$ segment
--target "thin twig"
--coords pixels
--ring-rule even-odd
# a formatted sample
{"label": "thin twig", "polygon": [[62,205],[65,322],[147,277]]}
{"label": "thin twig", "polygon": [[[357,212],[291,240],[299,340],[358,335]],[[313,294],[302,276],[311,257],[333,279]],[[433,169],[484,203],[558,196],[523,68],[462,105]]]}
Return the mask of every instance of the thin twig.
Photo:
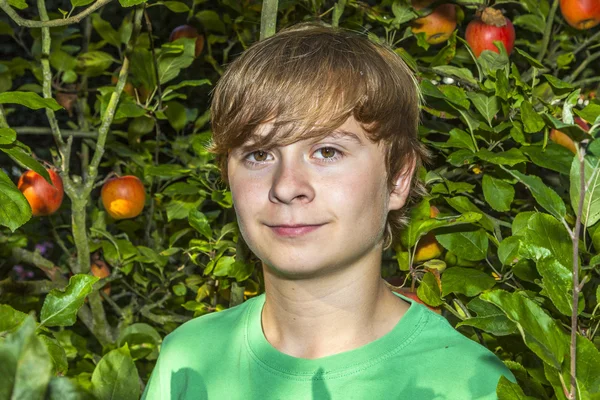
{"label": "thin twig", "polygon": [[540,52],[538,53],[537,60],[539,61],[543,60],[547,50],[551,35],[553,22],[559,3],[559,0],[554,0],[551,7],[550,11],[547,17],[545,30],[540,49]]}
{"label": "thin twig", "polygon": [[600,52],[593,54],[586,57],[573,73],[568,77],[564,80],[570,83],[571,82],[580,75],[590,63],[598,58],[600,58]]}
{"label": "thin twig", "polygon": [[600,39],[600,30],[593,35],[587,39],[571,53],[575,55],[584,49],[590,44],[594,42],[595,40]]}
{"label": "thin twig", "polygon": [[[12,128],[20,135],[46,135],[53,134],[52,128],[35,127],[25,126]],[[68,136],[91,138],[95,138],[98,136],[98,132],[89,131],[61,130],[60,133],[62,137],[70,137]]]}
{"label": "thin twig", "polygon": [[69,18],[61,19],[36,21],[22,18],[16,12],[7,2],[7,0],[0,0],[0,9],[6,12],[17,25],[31,28],[52,27],[64,26],[78,23],[96,10],[111,2],[113,0],[99,0],[83,11],[76,15]]}

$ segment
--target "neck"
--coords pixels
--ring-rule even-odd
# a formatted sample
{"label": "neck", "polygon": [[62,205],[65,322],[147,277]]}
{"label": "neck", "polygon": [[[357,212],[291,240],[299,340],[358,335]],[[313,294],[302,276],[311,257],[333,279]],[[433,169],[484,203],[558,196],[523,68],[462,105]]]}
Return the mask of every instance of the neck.
{"label": "neck", "polygon": [[327,276],[321,276],[313,279],[287,280],[272,274],[270,269],[263,265],[265,280],[266,299],[262,314],[262,327],[266,338],[275,348],[284,353],[295,357],[313,359],[352,350],[367,344],[389,333],[408,309],[409,305],[395,295],[388,289],[380,275],[381,255],[378,251],[374,256]]}

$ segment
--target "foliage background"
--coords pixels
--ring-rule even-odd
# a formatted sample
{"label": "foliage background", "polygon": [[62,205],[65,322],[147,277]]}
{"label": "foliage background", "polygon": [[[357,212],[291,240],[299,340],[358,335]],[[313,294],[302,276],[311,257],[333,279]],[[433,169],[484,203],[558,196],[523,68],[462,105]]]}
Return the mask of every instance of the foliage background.
{"label": "foliage background", "polygon": [[[204,148],[210,139],[209,92],[227,64],[260,36],[262,2],[256,0],[170,1],[50,1],[0,0],[0,57],[0,335],[0,375],[10,378],[0,385],[0,397],[55,398],[69,394],[74,398],[138,398],[154,366],[163,336],[193,317],[230,308],[264,291],[260,268],[240,241],[228,190],[221,182],[212,156]],[[600,220],[600,102],[594,96],[600,84],[600,26],[580,32],[565,24],[556,0],[495,1],[490,4],[512,20],[518,33],[513,54],[485,52],[476,60],[464,39],[465,28],[485,1],[458,1],[459,27],[446,43],[429,46],[423,34],[412,34],[411,22],[431,9],[417,11],[404,1],[369,1],[281,0],[277,12],[277,30],[303,20],[317,20],[366,33],[373,40],[388,43],[418,75],[425,100],[420,137],[434,152],[434,161],[420,172],[431,194],[412,209],[411,222],[394,249],[385,252],[382,275],[394,285],[414,286],[423,301],[441,310],[455,328],[495,352],[516,375],[520,387],[502,379],[497,389],[500,399],[566,399],[572,389],[582,399],[600,398],[599,306]],[[61,171],[67,195],[59,212],[49,217],[32,218],[28,205],[13,183],[26,168],[43,171],[37,160],[51,162]],[[148,190],[144,212],[135,219],[116,221],[107,216],[100,200],[100,186],[111,173],[138,175]],[[35,22],[46,8],[50,19],[68,18],[97,5],[97,10],[79,22],[43,29],[15,24],[14,14]],[[168,40],[172,28],[187,23],[197,28],[205,40],[202,54],[194,58],[194,39]],[[415,262],[417,243],[431,230],[444,252],[434,260]],[[558,128],[580,144],[577,155],[548,139],[552,128]],[[107,263],[111,276],[99,280],[91,274],[91,264]],[[574,115],[586,119],[592,128],[586,133],[573,122]],[[571,387],[572,360],[576,360],[576,388]],[[430,204],[441,210],[437,217],[430,218]]]}

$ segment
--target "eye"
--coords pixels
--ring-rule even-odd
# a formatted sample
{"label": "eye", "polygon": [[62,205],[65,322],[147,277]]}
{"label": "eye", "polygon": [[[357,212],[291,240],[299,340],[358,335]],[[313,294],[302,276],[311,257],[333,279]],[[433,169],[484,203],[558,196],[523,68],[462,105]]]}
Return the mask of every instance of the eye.
{"label": "eye", "polygon": [[245,156],[246,161],[250,162],[251,163],[260,163],[265,162],[270,160],[271,155],[266,151],[261,150],[257,150],[250,153]]}
{"label": "eye", "polygon": [[342,155],[340,151],[334,148],[330,147],[324,147],[315,151],[315,158],[322,160],[334,160],[341,157],[341,155]]}

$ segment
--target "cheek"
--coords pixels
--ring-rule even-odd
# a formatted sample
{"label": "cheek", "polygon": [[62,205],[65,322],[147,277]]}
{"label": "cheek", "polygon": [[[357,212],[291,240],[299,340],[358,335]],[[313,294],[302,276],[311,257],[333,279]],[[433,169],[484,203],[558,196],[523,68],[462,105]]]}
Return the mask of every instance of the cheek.
{"label": "cheek", "polygon": [[379,173],[376,168],[366,168],[358,170],[337,179],[331,189],[327,190],[325,193],[335,199],[334,203],[347,205],[346,210],[353,213],[355,218],[367,220],[371,223],[379,223],[379,220],[386,217],[387,202],[386,193],[386,182],[382,180]]}

